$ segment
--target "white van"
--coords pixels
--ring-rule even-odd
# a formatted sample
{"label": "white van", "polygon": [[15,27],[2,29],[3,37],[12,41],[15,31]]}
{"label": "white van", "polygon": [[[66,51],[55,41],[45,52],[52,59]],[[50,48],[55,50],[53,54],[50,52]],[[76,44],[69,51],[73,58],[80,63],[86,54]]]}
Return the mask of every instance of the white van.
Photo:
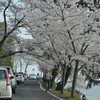
{"label": "white van", "polygon": [[7,69],[8,73],[11,83],[12,89],[12,93],[16,94],[15,93],[16,87],[17,83],[16,85],[16,79],[11,68],[12,67],[6,66],[1,66]]}
{"label": "white van", "polygon": [[8,73],[7,69],[5,68],[0,67],[0,99],[3,99],[12,100],[12,92],[11,83]]}

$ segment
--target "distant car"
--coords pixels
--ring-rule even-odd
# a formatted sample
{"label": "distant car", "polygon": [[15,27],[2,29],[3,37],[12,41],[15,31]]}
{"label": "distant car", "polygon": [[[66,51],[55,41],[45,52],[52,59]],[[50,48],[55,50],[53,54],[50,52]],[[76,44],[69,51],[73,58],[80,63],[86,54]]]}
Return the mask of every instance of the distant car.
{"label": "distant car", "polygon": [[24,73],[22,72],[18,72],[18,74],[22,74],[24,77]]}
{"label": "distant car", "polygon": [[24,75],[25,81],[28,77],[28,74],[24,73]]}
{"label": "distant car", "polygon": [[12,92],[13,93],[15,93],[17,83],[16,85],[16,79],[11,68],[12,67],[6,66],[2,66],[7,69],[9,76],[10,80],[11,80]]}
{"label": "distant car", "polygon": [[12,92],[11,83],[8,73],[7,69],[5,68],[0,67],[0,100],[3,99],[12,100]]}
{"label": "distant car", "polygon": [[15,76],[17,84],[20,84],[21,82],[20,76],[17,74]]}
{"label": "distant car", "polygon": [[24,79],[25,81],[24,76],[25,75],[17,73],[16,76],[15,74],[17,84],[24,83]]}
{"label": "distant car", "polygon": [[36,79],[36,75],[34,74],[30,74],[29,76],[29,80],[34,79]]}
{"label": "distant car", "polygon": [[18,75],[20,78],[20,82],[23,83],[24,83],[24,76],[22,74],[18,74]]}

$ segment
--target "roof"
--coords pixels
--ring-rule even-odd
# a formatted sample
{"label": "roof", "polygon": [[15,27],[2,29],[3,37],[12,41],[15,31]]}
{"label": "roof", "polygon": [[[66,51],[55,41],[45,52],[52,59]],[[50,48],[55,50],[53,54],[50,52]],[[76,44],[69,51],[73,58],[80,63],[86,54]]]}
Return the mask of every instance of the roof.
{"label": "roof", "polygon": [[0,67],[7,68],[12,68],[9,66],[0,66]]}

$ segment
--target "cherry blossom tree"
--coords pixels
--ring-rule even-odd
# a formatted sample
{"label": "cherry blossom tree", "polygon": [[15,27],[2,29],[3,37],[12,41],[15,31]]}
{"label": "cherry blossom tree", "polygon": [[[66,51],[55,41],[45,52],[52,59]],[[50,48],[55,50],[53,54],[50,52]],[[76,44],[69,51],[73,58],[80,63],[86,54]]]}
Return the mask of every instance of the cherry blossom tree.
{"label": "cherry blossom tree", "polygon": [[[62,85],[64,85],[65,75],[66,72],[68,67],[72,68],[73,70],[73,78],[71,96],[74,97],[75,95],[75,91],[77,80],[78,74],[81,70],[85,68],[86,65],[87,69],[91,69],[92,64],[93,65],[97,65],[96,68],[100,69],[99,65],[97,61],[92,59],[96,56],[98,59],[100,52],[100,42],[99,44],[100,38],[99,36],[100,26],[99,18],[100,14],[100,10],[95,7],[94,8],[95,1],[79,0],[36,0],[26,1],[22,0],[27,6],[28,11],[26,17],[29,26],[28,30],[32,35],[34,39],[33,40],[35,52],[35,57],[39,58],[36,60],[41,60],[45,62],[45,64],[55,65],[55,64],[59,63],[62,68],[63,72],[63,81]],[[49,60],[44,60],[47,56]],[[49,62],[49,63],[46,62],[50,61]]]}

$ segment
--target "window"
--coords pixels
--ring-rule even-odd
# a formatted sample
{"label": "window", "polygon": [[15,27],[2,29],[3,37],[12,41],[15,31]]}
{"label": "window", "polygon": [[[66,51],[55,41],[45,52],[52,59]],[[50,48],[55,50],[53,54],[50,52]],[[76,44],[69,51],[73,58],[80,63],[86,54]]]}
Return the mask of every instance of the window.
{"label": "window", "polygon": [[0,80],[3,79],[7,79],[5,70],[0,70]]}
{"label": "window", "polygon": [[11,72],[10,68],[7,68],[9,74],[11,74]]}

